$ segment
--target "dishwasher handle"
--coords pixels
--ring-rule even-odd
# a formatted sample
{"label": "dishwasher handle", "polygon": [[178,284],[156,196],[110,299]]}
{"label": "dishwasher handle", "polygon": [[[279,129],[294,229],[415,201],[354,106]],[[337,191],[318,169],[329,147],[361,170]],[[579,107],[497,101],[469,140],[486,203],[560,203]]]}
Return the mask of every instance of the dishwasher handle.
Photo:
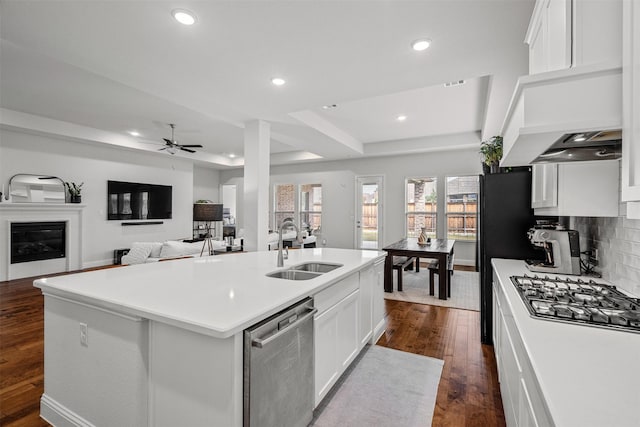
{"label": "dishwasher handle", "polygon": [[263,339],[259,338],[254,338],[251,342],[252,347],[262,348],[285,333],[292,327],[307,321],[309,319],[318,311],[317,308],[312,308],[307,310],[305,314],[297,318],[297,320],[289,324],[285,327],[279,330],[275,333]]}

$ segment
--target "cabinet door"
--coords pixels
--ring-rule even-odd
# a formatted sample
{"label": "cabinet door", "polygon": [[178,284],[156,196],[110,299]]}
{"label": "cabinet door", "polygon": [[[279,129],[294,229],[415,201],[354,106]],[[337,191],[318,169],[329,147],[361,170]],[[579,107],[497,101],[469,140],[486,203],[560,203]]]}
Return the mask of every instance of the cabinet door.
{"label": "cabinet door", "polygon": [[341,301],[337,315],[337,356],[339,365],[338,367],[340,374],[352,362],[358,353],[359,347],[358,329],[359,319],[359,311],[358,307],[359,297],[359,290],[357,290]]}
{"label": "cabinet door", "polygon": [[569,68],[571,64],[571,0],[538,0],[533,13],[527,38],[529,46],[529,74],[535,74],[549,71]]}
{"label": "cabinet door", "polygon": [[373,290],[375,283],[375,275],[373,267],[370,267],[360,272],[359,315],[359,348],[361,348],[371,339],[372,333],[372,304]]}
{"label": "cabinet door", "polygon": [[507,425],[514,426],[518,425],[517,421],[519,418],[519,400],[520,380],[522,371],[513,342],[510,336],[503,313],[501,310],[499,314],[500,332],[500,343],[501,341],[500,354],[502,369],[500,373],[500,384],[501,392]]}
{"label": "cabinet door", "polygon": [[535,74],[546,71],[547,67],[545,53],[545,34],[542,16],[530,24],[533,25],[530,36],[528,40],[529,48],[529,74]]}
{"label": "cabinet door", "polygon": [[337,336],[338,331],[337,320],[339,308],[337,304],[320,315],[314,317],[314,326],[315,386],[315,405],[317,406],[337,379],[338,375]]}
{"label": "cabinet door", "polygon": [[546,53],[547,71],[567,69],[571,66],[571,0],[549,0],[547,4],[546,23]]}
{"label": "cabinet door", "polygon": [[524,378],[521,378],[520,383],[520,391],[519,414],[519,420],[518,427],[538,427],[539,425],[536,418],[536,414],[535,409],[532,403]]}
{"label": "cabinet door", "polygon": [[541,208],[556,207],[558,204],[558,164],[536,164],[532,166],[532,209]]}
{"label": "cabinet door", "polygon": [[[623,133],[622,156],[622,201],[640,201],[640,4],[636,1],[624,1],[623,6],[623,76]],[[636,204],[630,211],[634,217],[640,213],[640,208]]]}
{"label": "cabinet door", "polygon": [[[602,160],[590,162],[572,162],[555,165],[544,165],[555,167],[557,171],[556,178],[557,193],[556,198],[557,202],[555,207],[547,208],[535,207],[535,215],[544,215],[574,216],[597,217],[616,217],[619,213],[619,207],[620,163],[615,160]],[[533,181],[535,183],[540,180],[540,176],[534,176]]]}

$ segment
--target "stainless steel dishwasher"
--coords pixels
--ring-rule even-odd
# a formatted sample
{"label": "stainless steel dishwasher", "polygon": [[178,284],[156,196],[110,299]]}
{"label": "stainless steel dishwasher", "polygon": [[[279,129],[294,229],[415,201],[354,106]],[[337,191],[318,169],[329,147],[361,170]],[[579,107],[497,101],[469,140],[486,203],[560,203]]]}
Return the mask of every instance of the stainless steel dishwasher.
{"label": "stainless steel dishwasher", "polygon": [[307,298],[302,301],[259,323],[244,331],[244,382],[243,425],[247,427],[306,427],[312,419],[314,399],[314,356],[313,317],[317,310],[313,306],[313,298]]}

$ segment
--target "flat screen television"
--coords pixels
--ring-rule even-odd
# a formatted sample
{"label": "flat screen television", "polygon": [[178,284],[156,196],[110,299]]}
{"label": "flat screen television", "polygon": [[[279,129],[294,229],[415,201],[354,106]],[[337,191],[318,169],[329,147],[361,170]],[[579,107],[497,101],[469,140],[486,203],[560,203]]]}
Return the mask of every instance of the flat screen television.
{"label": "flat screen television", "polygon": [[172,218],[172,186],[138,183],[115,181],[108,180],[108,220],[136,220],[159,219],[168,219]]}

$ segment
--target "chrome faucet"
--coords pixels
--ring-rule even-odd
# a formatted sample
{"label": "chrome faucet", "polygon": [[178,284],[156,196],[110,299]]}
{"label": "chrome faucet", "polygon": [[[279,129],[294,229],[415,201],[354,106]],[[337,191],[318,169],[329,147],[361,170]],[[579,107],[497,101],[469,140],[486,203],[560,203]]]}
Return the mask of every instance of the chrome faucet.
{"label": "chrome faucet", "polygon": [[[296,231],[296,240],[300,243],[302,243],[302,239],[300,238],[301,234],[298,228],[293,221],[283,221],[279,229],[278,244],[278,248],[277,267],[283,267],[284,265],[283,244],[283,229],[286,227],[293,227]],[[288,249],[287,251],[287,258],[288,256]]]}

